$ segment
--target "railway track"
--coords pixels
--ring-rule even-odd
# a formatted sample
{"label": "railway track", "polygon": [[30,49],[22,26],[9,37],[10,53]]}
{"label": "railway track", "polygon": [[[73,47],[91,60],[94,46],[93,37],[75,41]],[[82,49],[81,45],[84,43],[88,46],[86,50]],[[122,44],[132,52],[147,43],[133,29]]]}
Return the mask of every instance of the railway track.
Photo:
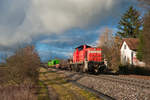
{"label": "railway track", "polygon": [[106,74],[98,75],[92,75],[84,73],[78,72],[72,72],[78,74],[85,76],[96,78],[101,79],[108,81],[122,83],[120,84],[124,84],[128,85],[126,84],[131,85],[137,87],[139,87],[145,89],[150,89],[150,80],[138,79],[132,78],[122,77],[114,75],[104,75]]}
{"label": "railway track", "polygon": [[[123,100],[150,100],[150,80],[138,79],[128,77],[124,77],[116,75],[108,75],[104,74],[98,75],[86,74],[88,73],[74,72],[72,70],[72,72],[64,70],[59,70],[55,69],[54,71],[56,71],[58,73],[66,75],[67,80],[68,79],[75,84],[82,88],[82,85],[86,87],[86,89],[93,90],[95,90],[94,91],[96,95],[98,91],[98,95],[102,98],[105,93],[106,95],[104,100],[107,100],[106,97],[112,97],[112,99]],[[102,95],[99,94],[102,93]],[[96,93],[95,91],[96,89]],[[99,86],[100,85],[102,86]]]}
{"label": "railway track", "polygon": [[98,78],[109,81],[114,82],[118,82],[119,83],[131,85],[137,87],[139,87],[145,89],[150,89],[150,81],[148,80],[139,79],[129,78],[116,76],[110,75],[97,75],[99,76],[91,75],[87,75],[90,77]]}
{"label": "railway track", "polygon": [[[70,79],[67,79],[67,82],[70,82],[75,85],[82,89],[83,89],[95,94],[95,95],[103,100],[115,100],[115,99],[105,94],[103,94],[103,93],[88,87],[83,85],[79,83],[74,80]],[[58,72],[62,74],[64,74],[64,70],[54,69],[50,69],[54,72]],[[74,72],[72,72],[72,74],[76,74],[85,75],[84,73]],[[69,72],[68,70],[67,72]],[[70,76],[70,75],[69,74],[69,76]]]}

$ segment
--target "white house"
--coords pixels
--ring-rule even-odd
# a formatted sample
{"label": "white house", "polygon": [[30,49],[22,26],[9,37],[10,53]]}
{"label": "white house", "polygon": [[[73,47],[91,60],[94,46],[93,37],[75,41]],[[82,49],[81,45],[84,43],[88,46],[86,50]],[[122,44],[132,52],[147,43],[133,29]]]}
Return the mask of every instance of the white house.
{"label": "white house", "polygon": [[126,38],[124,39],[123,39],[120,50],[121,56],[121,63],[124,64],[128,64],[140,66],[145,66],[145,63],[138,60],[136,56],[137,51],[136,53],[138,47],[139,41],[138,39],[134,38]]}

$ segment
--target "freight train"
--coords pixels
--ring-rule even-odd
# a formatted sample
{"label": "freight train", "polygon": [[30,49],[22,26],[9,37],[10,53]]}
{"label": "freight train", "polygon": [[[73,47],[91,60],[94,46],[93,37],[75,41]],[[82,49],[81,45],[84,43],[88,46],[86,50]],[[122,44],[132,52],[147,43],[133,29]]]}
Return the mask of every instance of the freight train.
{"label": "freight train", "polygon": [[[104,63],[102,52],[102,49],[101,48],[97,48],[86,45],[82,45],[76,48],[75,49],[74,54],[73,52],[73,57],[72,61],[70,58],[66,63],[61,64],[61,62],[58,64],[53,64],[54,66],[58,68],[65,69],[72,71],[83,72],[95,73],[99,73],[105,70],[106,68],[106,67]],[[53,61],[56,62],[56,60]],[[53,62],[52,60],[51,62]]]}

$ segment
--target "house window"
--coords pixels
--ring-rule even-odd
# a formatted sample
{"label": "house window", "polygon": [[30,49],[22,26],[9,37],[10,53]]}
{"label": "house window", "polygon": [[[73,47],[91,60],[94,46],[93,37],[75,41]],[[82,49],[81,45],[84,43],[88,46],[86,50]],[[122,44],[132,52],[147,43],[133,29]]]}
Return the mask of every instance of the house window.
{"label": "house window", "polygon": [[126,49],[126,45],[124,45],[124,49]]}

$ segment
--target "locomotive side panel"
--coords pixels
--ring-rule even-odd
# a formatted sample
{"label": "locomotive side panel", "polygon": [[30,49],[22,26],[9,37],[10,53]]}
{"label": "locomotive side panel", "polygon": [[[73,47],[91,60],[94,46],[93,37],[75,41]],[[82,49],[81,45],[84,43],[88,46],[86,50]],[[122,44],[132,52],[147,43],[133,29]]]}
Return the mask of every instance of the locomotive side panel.
{"label": "locomotive side panel", "polygon": [[87,55],[88,61],[100,62],[104,61],[102,59],[102,54],[101,50],[102,52],[101,48],[92,48],[88,49],[88,54]]}

